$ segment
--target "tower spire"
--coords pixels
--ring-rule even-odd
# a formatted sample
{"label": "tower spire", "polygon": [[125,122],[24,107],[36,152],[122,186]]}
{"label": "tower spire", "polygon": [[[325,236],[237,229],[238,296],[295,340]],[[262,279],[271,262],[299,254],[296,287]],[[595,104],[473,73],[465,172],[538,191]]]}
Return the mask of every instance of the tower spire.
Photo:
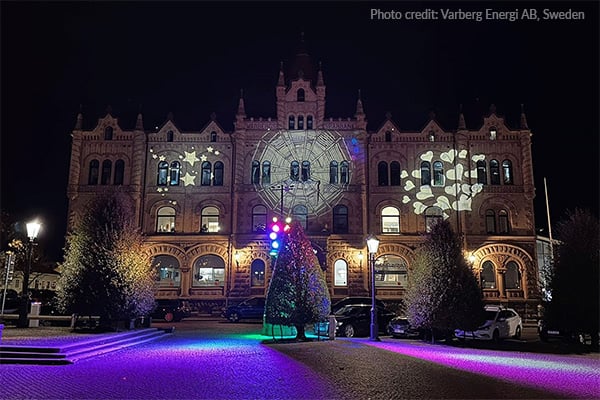
{"label": "tower spire", "polygon": [[243,95],[243,89],[240,89],[240,97],[238,105],[237,114],[237,115],[242,116],[246,116],[245,109],[245,107]]}
{"label": "tower spire", "polygon": [[523,129],[529,129],[526,117],[524,110],[524,106],[525,105],[521,104],[521,109],[520,124],[520,128]]}
{"label": "tower spire", "polygon": [[458,129],[464,130],[465,128],[466,130],[466,125],[464,116],[463,111],[463,106],[464,105],[460,104],[459,109],[459,114]]}
{"label": "tower spire", "polygon": [[83,128],[83,121],[82,108],[82,104],[80,104],[80,108],[79,112],[77,116],[76,123],[74,129],[77,130],[82,130]]}
{"label": "tower spire", "polygon": [[364,115],[364,110],[361,98],[361,91],[362,90],[358,89],[358,96],[356,110],[355,116],[361,115]]}
{"label": "tower spire", "polygon": [[139,110],[137,117],[135,129],[138,130],[144,130],[143,124],[142,111],[142,107],[140,103]]}
{"label": "tower spire", "polygon": [[285,84],[283,66],[283,61],[281,61],[280,64],[280,68],[278,81],[277,86],[284,86]]}

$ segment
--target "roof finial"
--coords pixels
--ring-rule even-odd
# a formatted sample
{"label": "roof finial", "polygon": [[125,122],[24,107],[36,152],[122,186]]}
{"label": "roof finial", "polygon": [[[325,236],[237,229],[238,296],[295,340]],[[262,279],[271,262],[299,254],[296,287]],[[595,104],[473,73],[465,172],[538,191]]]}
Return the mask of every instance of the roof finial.
{"label": "roof finial", "polygon": [[459,106],[459,116],[458,129],[466,129],[466,125],[464,116],[463,111],[463,107],[462,102]]}
{"label": "roof finial", "polygon": [[490,115],[495,114],[496,114],[496,108],[495,104],[491,104],[489,109]]}
{"label": "roof finial", "polygon": [[80,104],[80,110],[77,116],[76,123],[75,127],[73,128],[76,130],[82,130],[83,128],[83,121],[82,108],[82,104]]}
{"label": "roof finial", "polygon": [[240,116],[245,116],[245,107],[243,95],[243,89],[244,88],[240,89],[240,98],[239,100],[237,114]]}
{"label": "roof finial", "polygon": [[135,129],[138,130],[144,130],[143,124],[142,111],[142,106],[140,103],[139,107],[139,111],[137,117]]}
{"label": "roof finial", "polygon": [[520,124],[520,128],[523,129],[529,129],[526,117],[524,110],[524,104],[521,104],[521,111]]}
{"label": "roof finial", "polygon": [[277,86],[284,86],[285,84],[283,68],[283,61],[281,61],[280,64],[280,68],[278,80]]}
{"label": "roof finial", "polygon": [[108,105],[106,109],[106,111],[107,115],[111,115],[112,117],[112,106],[110,105]]}
{"label": "roof finial", "polygon": [[174,120],[174,116],[173,112],[169,112],[167,116],[167,120],[169,121],[173,121]]}

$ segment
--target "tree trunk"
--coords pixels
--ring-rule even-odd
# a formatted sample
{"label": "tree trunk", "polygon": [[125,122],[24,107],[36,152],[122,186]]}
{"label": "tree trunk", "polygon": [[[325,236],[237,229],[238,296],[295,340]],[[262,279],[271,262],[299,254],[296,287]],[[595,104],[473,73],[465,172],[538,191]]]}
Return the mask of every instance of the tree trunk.
{"label": "tree trunk", "polygon": [[306,341],[307,339],[305,333],[305,327],[302,323],[302,325],[295,325],[297,332],[296,340],[301,341]]}

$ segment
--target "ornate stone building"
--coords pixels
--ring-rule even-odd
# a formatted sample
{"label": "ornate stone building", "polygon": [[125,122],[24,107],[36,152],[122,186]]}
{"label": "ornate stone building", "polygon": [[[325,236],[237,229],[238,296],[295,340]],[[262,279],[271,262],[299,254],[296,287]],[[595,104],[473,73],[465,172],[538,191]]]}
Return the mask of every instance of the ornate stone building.
{"label": "ornate stone building", "polygon": [[370,276],[365,238],[375,233],[381,241],[376,260],[375,274],[377,297],[390,302],[401,301],[410,275],[413,255],[429,226],[441,218],[448,219],[463,241],[465,254],[478,278],[486,302],[509,304],[528,316],[534,314],[539,298],[533,204],[534,190],[530,131],[522,112],[519,129],[510,129],[492,105],[479,128],[467,129],[462,111],[457,116],[457,129],[444,130],[433,115],[420,131],[405,131],[388,116],[378,129],[369,131],[359,92],[354,115],[343,118],[327,118],[325,81],[321,67],[314,68],[306,51],[300,51],[284,72],[283,62],[275,89],[276,115],[268,119],[246,116],[244,98],[240,96],[233,131],[224,130],[214,116],[203,128],[192,132],[182,132],[171,116],[156,130],[146,131],[141,113],[134,127],[128,131],[110,111],[90,130],[83,130],[83,114],[78,115],[73,137],[68,193],[70,225],[91,198],[107,190],[123,190],[134,199],[151,262],[159,272],[156,297],[186,299],[198,311],[216,311],[230,300],[266,293],[271,272],[267,228],[273,217],[291,217],[303,224],[326,275],[332,298],[369,294]]}

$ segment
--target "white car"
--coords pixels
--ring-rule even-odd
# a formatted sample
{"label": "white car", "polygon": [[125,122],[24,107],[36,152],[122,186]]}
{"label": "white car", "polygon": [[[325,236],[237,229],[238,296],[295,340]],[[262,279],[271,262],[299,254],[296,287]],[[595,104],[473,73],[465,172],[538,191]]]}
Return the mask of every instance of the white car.
{"label": "white car", "polygon": [[466,331],[459,329],[455,329],[455,336],[460,339],[468,339],[491,340],[497,342],[503,339],[510,338],[520,338],[522,331],[522,320],[518,313],[513,309],[500,306],[493,306],[489,305],[485,307],[486,321],[476,331]]}

